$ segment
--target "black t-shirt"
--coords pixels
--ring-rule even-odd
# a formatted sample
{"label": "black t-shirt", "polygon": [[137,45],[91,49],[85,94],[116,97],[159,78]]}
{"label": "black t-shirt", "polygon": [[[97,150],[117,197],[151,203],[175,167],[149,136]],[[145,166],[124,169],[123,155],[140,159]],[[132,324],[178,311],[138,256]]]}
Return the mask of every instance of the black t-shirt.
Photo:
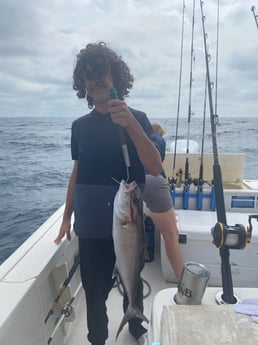
{"label": "black t-shirt", "polygon": [[[86,238],[110,238],[112,234],[113,202],[118,186],[114,179],[120,181],[127,178],[127,172],[121,147],[119,136],[118,125],[113,123],[109,114],[103,114],[98,112],[94,109],[91,113],[81,117],[73,122],[72,129],[71,146],[72,160],[78,160],[78,167],[74,199],[75,231],[79,237]],[[141,163],[137,154],[135,147],[126,131],[124,129],[130,160],[129,177],[129,181],[136,181],[140,185],[145,183],[145,177],[144,168]],[[152,139],[153,131],[149,121],[144,113],[130,108],[133,115],[141,125],[148,136]]]}

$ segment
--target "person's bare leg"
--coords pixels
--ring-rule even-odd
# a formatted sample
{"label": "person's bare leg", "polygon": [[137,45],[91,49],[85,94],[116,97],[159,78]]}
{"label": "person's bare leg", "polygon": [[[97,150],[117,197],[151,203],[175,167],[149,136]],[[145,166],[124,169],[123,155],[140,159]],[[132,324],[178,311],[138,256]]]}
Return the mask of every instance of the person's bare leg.
{"label": "person's bare leg", "polygon": [[164,239],[166,251],[168,258],[175,273],[178,282],[179,282],[183,268],[183,260],[180,245],[179,247],[178,239],[179,235],[176,220],[175,214],[173,208],[165,212],[160,213],[152,212],[151,213],[152,218],[155,224],[162,234]]}

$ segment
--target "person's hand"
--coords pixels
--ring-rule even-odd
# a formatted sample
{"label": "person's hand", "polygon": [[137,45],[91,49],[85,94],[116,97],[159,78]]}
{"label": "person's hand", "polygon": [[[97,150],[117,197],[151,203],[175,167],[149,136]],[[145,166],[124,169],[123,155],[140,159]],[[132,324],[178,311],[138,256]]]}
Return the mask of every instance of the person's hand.
{"label": "person's hand", "polygon": [[114,123],[126,128],[127,127],[129,127],[131,120],[133,116],[127,105],[124,101],[118,99],[114,99],[109,101],[109,111],[111,115],[112,120]]}
{"label": "person's hand", "polygon": [[58,235],[54,241],[57,245],[59,244],[64,236],[70,241],[71,240],[71,236],[70,232],[71,228],[71,220],[69,219],[63,219]]}

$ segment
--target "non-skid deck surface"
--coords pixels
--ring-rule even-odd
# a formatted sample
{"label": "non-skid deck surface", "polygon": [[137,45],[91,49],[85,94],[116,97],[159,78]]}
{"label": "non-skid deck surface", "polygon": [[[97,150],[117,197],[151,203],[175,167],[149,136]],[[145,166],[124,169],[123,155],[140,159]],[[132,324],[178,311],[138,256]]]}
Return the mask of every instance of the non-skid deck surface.
{"label": "non-skid deck surface", "polygon": [[[136,345],[137,343],[135,339],[130,334],[126,325],[115,342],[115,337],[119,326],[123,316],[122,305],[122,297],[117,288],[114,288],[111,292],[107,303],[107,307],[109,320],[109,338],[106,343],[106,345]],[[150,284],[151,288],[150,295],[144,299],[144,313],[147,318],[150,319],[152,304],[154,296],[159,290],[170,287],[175,286],[164,281],[162,274],[160,262],[159,247],[158,236],[156,236],[156,246],[157,252],[154,261],[146,264],[141,277]],[[86,337],[87,333],[85,311],[85,302],[81,307],[81,313],[79,316],[80,320],[77,327],[74,328],[72,334],[68,338],[66,342],[67,345],[90,345]],[[149,290],[145,283],[145,288],[144,293],[148,295]],[[148,327],[147,323],[143,323],[144,326]]]}

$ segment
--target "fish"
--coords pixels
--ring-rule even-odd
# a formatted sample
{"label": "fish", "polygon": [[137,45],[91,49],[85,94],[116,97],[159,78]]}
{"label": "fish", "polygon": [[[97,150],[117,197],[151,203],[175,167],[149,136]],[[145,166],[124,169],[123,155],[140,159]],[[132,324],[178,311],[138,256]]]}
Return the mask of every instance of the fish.
{"label": "fish", "polygon": [[143,203],[142,194],[136,182],[127,183],[125,180],[122,180],[114,199],[113,222],[113,233],[114,247],[116,258],[116,263],[114,269],[113,276],[119,276],[121,282],[128,299],[129,303],[121,322],[117,332],[116,339],[126,323],[133,318],[138,318],[148,323],[149,321],[136,305],[135,301],[139,282],[141,278],[140,274],[144,266],[146,259],[146,248],[144,230]]}

